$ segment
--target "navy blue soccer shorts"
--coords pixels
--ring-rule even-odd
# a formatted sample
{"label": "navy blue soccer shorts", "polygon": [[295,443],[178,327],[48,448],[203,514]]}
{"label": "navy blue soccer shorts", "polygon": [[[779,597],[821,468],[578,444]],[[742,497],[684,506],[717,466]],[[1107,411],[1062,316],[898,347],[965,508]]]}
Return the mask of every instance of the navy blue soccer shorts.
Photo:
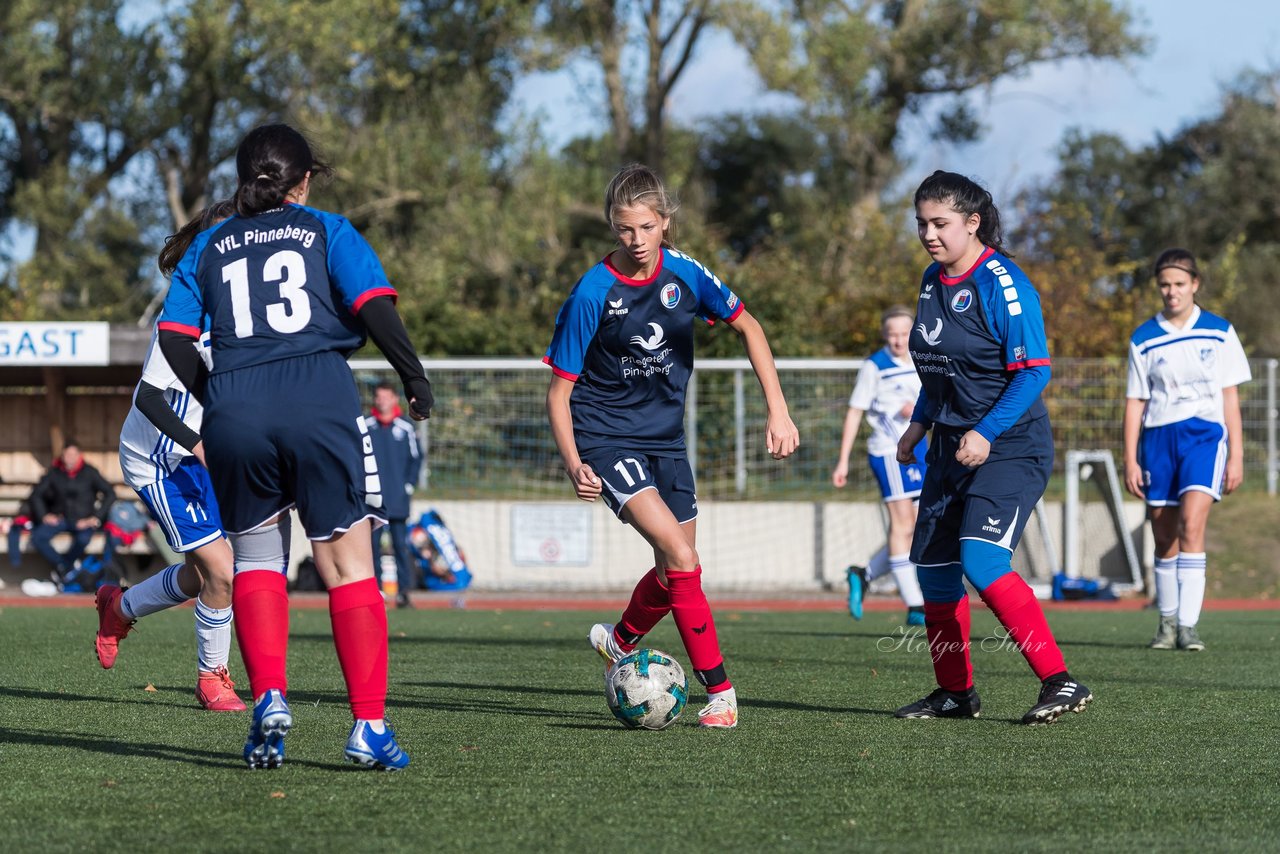
{"label": "navy blue soccer shorts", "polygon": [[619,519],[628,500],[646,489],[655,489],[680,524],[697,519],[697,506],[696,491],[693,474],[686,457],[676,458],[650,455],[640,452],[616,449],[600,449],[581,454],[582,461],[590,465],[602,482],[602,498]]}
{"label": "navy blue soccer shorts", "polygon": [[218,539],[223,536],[220,510],[208,471],[195,457],[187,457],[169,476],[135,490],[163,531],[170,548],[179,553],[192,551]]}
{"label": "navy blue soccer shorts", "polygon": [[1177,506],[1184,491],[1200,491],[1209,495],[1216,501],[1221,500],[1221,490],[1225,473],[1228,447],[1226,430],[1224,425],[1197,418],[1190,418],[1180,422],[1143,429],[1139,446],[1139,460],[1143,475],[1147,506]]}
{"label": "navy blue soccer shorts", "polygon": [[923,568],[960,562],[961,541],[967,539],[982,540],[1011,551],[1015,550],[1033,510],[1043,494],[1052,471],[1054,446],[1048,417],[1043,417],[1013,426],[997,438],[985,463],[973,469],[955,461],[955,453],[967,429],[935,425],[930,443],[927,470],[919,501],[916,527],[911,552],[912,561]]}
{"label": "navy blue soccer shorts", "polygon": [[295,505],[307,536],[314,540],[327,539],[370,517],[377,524],[385,520],[384,514],[368,501],[380,501],[382,491],[354,380],[344,357],[333,351],[275,361],[209,377],[202,432],[209,468],[227,532],[244,534]]}

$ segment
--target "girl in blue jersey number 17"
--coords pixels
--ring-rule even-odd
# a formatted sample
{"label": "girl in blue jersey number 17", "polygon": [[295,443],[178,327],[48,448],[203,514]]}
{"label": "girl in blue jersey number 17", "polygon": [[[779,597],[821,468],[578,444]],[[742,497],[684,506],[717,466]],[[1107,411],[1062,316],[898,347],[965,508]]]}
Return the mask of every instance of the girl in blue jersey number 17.
{"label": "girl in blue jersey number 17", "polygon": [[925,599],[926,630],[939,689],[896,712],[902,718],[977,717],[980,709],[969,656],[969,601],[962,581],[969,580],[1042,682],[1038,700],[1021,720],[1031,725],[1052,723],[1066,711],[1082,712],[1093,694],[1069,675],[1061,653],[1033,591],[1011,568],[1011,556],[1050,476],[1055,451],[1047,413],[1040,395],[1050,376],[1050,361],[1038,293],[1003,249],[999,213],[989,193],[965,176],[938,170],[921,184],[914,197],[919,238],[933,261],[923,275],[909,348],[922,384],[920,397],[898,446],[898,461],[912,463],[918,442],[933,428],[911,554]]}
{"label": "girl in blue jersey number 17", "polygon": [[1201,283],[1195,259],[1186,249],[1169,249],[1155,263],[1155,275],[1165,309],[1136,329],[1130,340],[1127,398],[1123,424],[1126,489],[1147,503],[1155,543],[1155,587],[1161,622],[1151,648],[1197,651],[1205,649],[1196,628],[1203,601],[1206,574],[1205,531],[1211,505],[1240,485],[1243,479],[1242,423],[1237,386],[1251,379],[1249,365],[1237,334],[1228,321],[1199,308],[1194,299]]}
{"label": "girl in blue jersey number 17", "polygon": [[615,174],[605,193],[605,215],[620,245],[580,279],[558,314],[554,335],[544,359],[554,370],[547,397],[549,421],[566,471],[580,500],[592,501],[601,496],[618,517],[635,528],[653,548],[654,566],[642,577],[618,623],[593,625],[588,640],[609,666],[635,646],[670,611],[698,680],[708,689],[708,704],[699,713],[700,727],[734,728],[738,718],[736,694],[726,673],[710,608],[701,585],[702,568],[695,545],[697,506],[693,475],[687,459],[684,430],[685,393],[693,365],[693,327],[696,320],[723,320],[742,340],[767,402],[766,448],[776,460],[793,454],[800,440],[788,412],[766,335],[735,294],[695,260],[673,249],[669,237],[674,205],[655,173],[638,163]]}

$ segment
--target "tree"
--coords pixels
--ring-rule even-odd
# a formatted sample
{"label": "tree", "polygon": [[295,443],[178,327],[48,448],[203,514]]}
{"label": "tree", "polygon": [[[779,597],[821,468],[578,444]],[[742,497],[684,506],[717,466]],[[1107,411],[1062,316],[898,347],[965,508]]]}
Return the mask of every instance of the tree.
{"label": "tree", "polygon": [[[137,270],[138,229],[112,205],[113,182],[122,178],[136,155],[162,131],[148,104],[160,81],[160,59],[156,37],[147,27],[122,28],[119,0],[90,0],[74,4],[41,4],[32,0],[20,0],[0,7],[0,174],[0,230],[9,230],[20,222],[32,234],[36,256],[47,261],[27,271],[24,298],[9,303],[31,314],[55,318],[85,311],[94,306],[92,282],[82,277],[87,273],[118,269],[126,280]],[[71,259],[84,256],[95,259],[87,271],[76,271]]]}
{"label": "tree", "polygon": [[1086,286],[1075,305],[1087,305],[1101,298],[1130,310],[1120,323],[1091,323],[1083,316],[1070,342],[1095,353],[1099,330],[1122,328],[1125,337],[1134,324],[1157,309],[1150,265],[1159,252],[1174,245],[1187,248],[1199,257],[1205,278],[1198,302],[1233,319],[1249,348],[1268,353],[1280,351],[1280,310],[1271,295],[1280,283],[1274,262],[1280,257],[1280,211],[1271,190],[1280,177],[1280,74],[1247,73],[1225,89],[1220,110],[1134,151],[1112,136],[1069,134],[1060,150],[1060,166],[1054,177],[1027,193],[1022,245],[1052,266],[1048,275],[1056,275],[1064,258],[1094,254],[1094,277],[1065,283]]}
{"label": "tree", "polygon": [[972,140],[982,132],[969,107],[971,93],[1004,79],[1024,75],[1036,64],[1073,59],[1120,59],[1142,51],[1145,42],[1135,34],[1132,14],[1109,0],[895,0],[891,2],[851,2],[847,0],[798,0],[780,4],[741,4],[736,15],[725,20],[749,50],[768,87],[795,95],[800,100],[799,115],[816,129],[823,144],[823,155],[815,165],[814,186],[828,197],[833,208],[848,211],[847,233],[858,239],[900,168],[898,145],[903,120],[909,115],[932,116],[937,135],[959,143]]}
{"label": "tree", "polygon": [[[660,0],[549,0],[544,4],[546,24],[540,29],[542,49],[536,62],[552,69],[581,56],[591,59],[601,71],[617,163],[638,159],[662,172],[667,161],[668,99],[696,52],[699,41],[718,18],[721,4],[710,0],[687,0],[673,3]],[[631,73],[627,53],[630,47],[640,51],[639,73]]]}

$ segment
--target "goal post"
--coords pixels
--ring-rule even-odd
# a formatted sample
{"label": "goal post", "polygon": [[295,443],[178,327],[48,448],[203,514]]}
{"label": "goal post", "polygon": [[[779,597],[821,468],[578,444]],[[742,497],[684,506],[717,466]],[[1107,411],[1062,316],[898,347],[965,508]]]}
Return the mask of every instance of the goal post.
{"label": "goal post", "polygon": [[[1077,578],[1082,575],[1085,528],[1089,530],[1089,550],[1091,555],[1099,555],[1109,548],[1118,549],[1122,565],[1120,572],[1107,573],[1100,571],[1099,575],[1112,581],[1114,587],[1121,591],[1142,589],[1143,573],[1131,530],[1125,517],[1124,506],[1117,472],[1112,453],[1106,450],[1070,450],[1065,457],[1066,493],[1064,508],[1064,572],[1068,577]],[[1096,524],[1086,524],[1086,504],[1082,501],[1080,486],[1084,480],[1096,484],[1103,500],[1109,525],[1103,524],[1101,531]],[[1100,570],[1107,568],[1104,561],[1100,561]]]}

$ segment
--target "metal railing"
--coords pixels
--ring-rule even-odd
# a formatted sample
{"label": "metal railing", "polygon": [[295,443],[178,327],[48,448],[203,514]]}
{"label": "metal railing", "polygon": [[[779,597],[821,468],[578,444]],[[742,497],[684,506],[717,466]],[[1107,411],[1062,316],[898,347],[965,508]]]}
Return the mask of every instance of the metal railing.
{"label": "metal railing", "polygon": [[[867,465],[858,464],[865,456],[865,423],[851,461],[848,488],[838,493],[830,487],[830,473],[837,460],[843,419],[861,359],[778,359],[777,366],[791,415],[800,431],[802,445],[792,460],[772,461],[764,446],[765,409],[746,358],[698,360],[686,397],[686,437],[701,496],[713,499],[760,499],[867,498],[877,494]],[[423,360],[435,388],[436,406],[431,420],[418,424],[426,458],[421,486],[445,497],[566,498],[568,491],[544,411],[549,368],[532,358],[452,358]],[[1126,364],[1118,359],[1058,359],[1044,397],[1052,418],[1060,472],[1068,449],[1077,448],[1107,450],[1121,456]],[[1269,494],[1276,495],[1280,472],[1277,450],[1277,359],[1252,359],[1253,381],[1240,388],[1245,444],[1246,484],[1264,482]],[[352,360],[352,368],[367,394],[375,382],[392,376],[389,367],[380,359]]]}

